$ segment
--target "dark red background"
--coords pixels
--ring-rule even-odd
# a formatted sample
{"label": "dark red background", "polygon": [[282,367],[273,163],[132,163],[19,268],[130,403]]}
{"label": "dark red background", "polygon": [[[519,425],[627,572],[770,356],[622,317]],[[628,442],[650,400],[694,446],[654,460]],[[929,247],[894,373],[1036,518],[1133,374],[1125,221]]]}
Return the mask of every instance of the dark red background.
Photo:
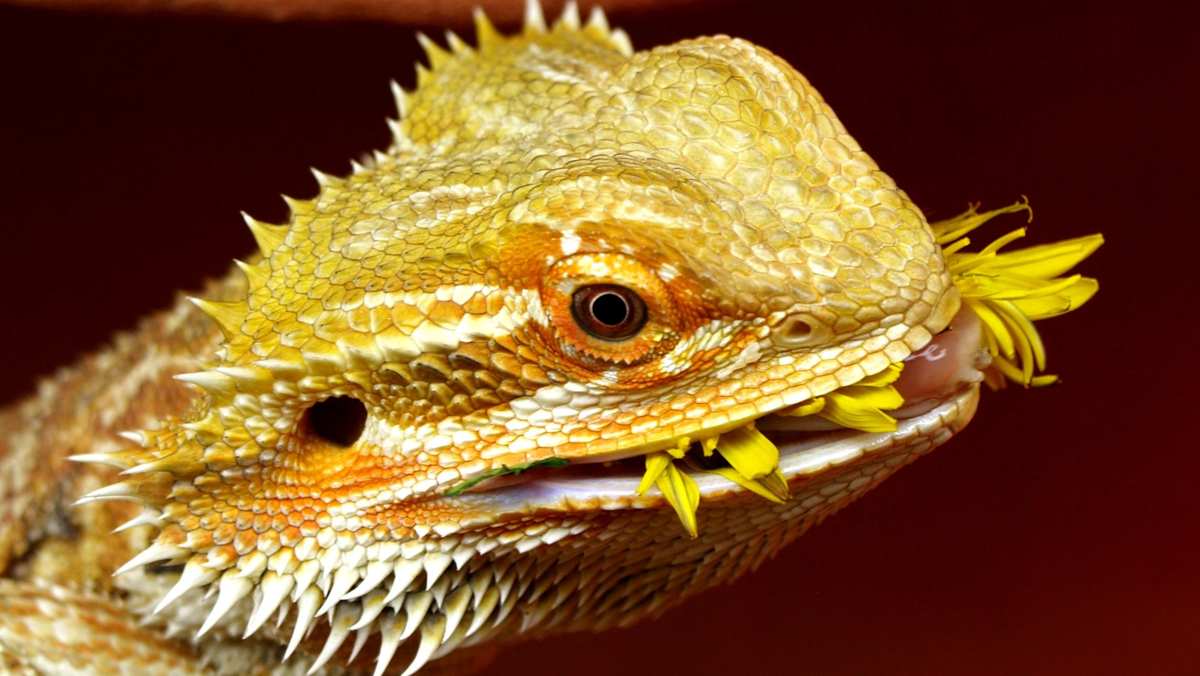
{"label": "dark red background", "polygon": [[[496,663],[495,674],[731,673],[888,674],[1200,674],[1200,506],[1197,477],[1197,249],[1196,87],[1200,64],[1195,20],[1141,3],[1122,11],[1096,7],[1079,12],[957,2],[917,7],[902,2],[838,3],[813,1],[789,10],[747,2],[620,12],[612,17],[642,46],[718,31],[746,37],[780,53],[816,84],[861,143],[934,218],[958,212],[969,199],[1000,206],[1028,194],[1036,207],[1035,242],[1103,230],[1109,242],[1083,269],[1103,280],[1099,297],[1077,315],[1044,324],[1052,365],[1066,383],[1049,390],[987,394],[977,421],[956,441],[909,468],[741,582],[694,600],[656,622],[598,636],[572,636],[512,650]],[[101,16],[0,8],[0,291],[3,301],[1,398],[11,399],[30,389],[35,379],[169,301],[176,288],[194,288],[252,248],[237,210],[270,219],[284,216],[279,192],[308,196],[316,190],[306,166],[342,173],[349,157],[387,143],[388,78],[410,85],[417,52],[412,26],[328,22],[279,24],[198,16]]]}

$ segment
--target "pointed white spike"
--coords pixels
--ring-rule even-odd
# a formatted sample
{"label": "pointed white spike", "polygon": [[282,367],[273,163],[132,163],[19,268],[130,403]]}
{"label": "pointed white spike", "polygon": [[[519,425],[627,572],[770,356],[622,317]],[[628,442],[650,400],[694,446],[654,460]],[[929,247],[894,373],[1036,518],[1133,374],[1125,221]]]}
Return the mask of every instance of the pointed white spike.
{"label": "pointed white spike", "polygon": [[492,586],[493,577],[490,570],[484,569],[473,575],[469,583],[472,589],[473,601],[473,607],[477,608],[483,596]]}
{"label": "pointed white spike", "polygon": [[67,460],[78,463],[82,463],[101,464],[124,470],[129,466],[128,462],[122,460],[116,453],[86,453],[67,456]]}
{"label": "pointed white spike", "polygon": [[438,647],[442,644],[445,634],[446,620],[445,616],[438,614],[429,616],[421,625],[421,639],[415,656],[407,669],[403,672],[403,676],[410,676],[423,667]]}
{"label": "pointed white spike", "polygon": [[446,42],[453,53],[458,54],[468,54],[474,50],[454,32],[448,29],[445,34]]}
{"label": "pointed white spike", "polygon": [[450,555],[439,552],[432,552],[425,555],[423,564],[426,575],[426,591],[430,590],[453,561],[453,559]]}
{"label": "pointed white spike", "polygon": [[346,567],[338,568],[333,578],[331,587],[323,605],[317,612],[317,614],[323,614],[327,612],[342,600],[351,587],[359,580],[360,575],[357,568]]}
{"label": "pointed white spike", "polygon": [[606,34],[610,32],[609,24],[604,10],[598,5],[593,5],[589,15],[588,26],[599,30]]}
{"label": "pointed white spike", "polygon": [[389,118],[385,120],[394,140],[399,140],[404,138],[404,133],[400,122],[401,121]]}
{"label": "pointed white spike", "polygon": [[433,601],[433,597],[431,593],[427,592],[420,592],[406,596],[404,605],[406,614],[406,622],[405,627],[401,635],[401,639],[407,638],[416,630],[425,617]]}
{"label": "pointed white spike", "polygon": [[362,609],[359,618],[350,628],[352,630],[365,629],[369,629],[369,625],[375,620],[386,606],[385,600],[386,594],[383,590],[377,590],[367,595],[361,602]]}
{"label": "pointed white spike", "polygon": [[463,569],[468,561],[475,556],[475,549],[467,545],[459,545],[451,555],[453,559],[456,569]]}
{"label": "pointed white spike", "polygon": [[397,109],[398,118],[403,119],[408,116],[407,106],[408,102],[408,94],[395,80],[391,80],[390,85]]}
{"label": "pointed white spike", "polygon": [[506,601],[512,589],[515,579],[515,574],[510,570],[502,577],[496,583],[499,589],[502,603]]}
{"label": "pointed white spike", "polygon": [[501,606],[495,617],[493,622],[493,626],[497,626],[501,625],[517,604],[517,602],[520,597],[517,595],[512,595],[506,600],[502,600]]}
{"label": "pointed white spike", "polygon": [[82,496],[74,503],[76,506],[98,501],[111,500],[139,500],[135,487],[131,483],[125,482],[118,482],[92,491]]}
{"label": "pointed white spike", "polygon": [[143,432],[135,430],[119,431],[117,434],[124,439],[144,448],[149,445],[149,440]]}
{"label": "pointed white spike", "polygon": [[444,600],[449,590],[451,580],[449,574],[441,578],[429,591],[433,596],[435,604],[440,607],[444,604]]}
{"label": "pointed white spike", "polygon": [[310,167],[310,171],[320,187],[324,188],[334,182],[334,177],[321,171],[314,167]]}
{"label": "pointed white spike", "polygon": [[395,565],[393,572],[393,582],[384,603],[388,603],[407,591],[415,579],[425,568],[419,559],[400,559]]}
{"label": "pointed white spike", "polygon": [[290,610],[291,602],[286,600],[280,605],[280,606],[275,618],[275,628],[278,629],[282,626],[283,622],[287,617]]}
{"label": "pointed white spike", "polygon": [[361,581],[356,587],[345,594],[344,599],[348,600],[357,598],[364,595],[380,586],[380,585],[387,576],[392,573],[394,566],[390,562],[384,561],[372,561],[367,566]]}
{"label": "pointed white spike", "polygon": [[381,620],[380,632],[381,636],[379,653],[376,659],[376,665],[373,676],[383,676],[387,670],[401,641],[401,624],[397,614],[389,613]]}
{"label": "pointed white spike", "polygon": [[327,663],[341,646],[349,632],[353,619],[354,613],[347,604],[338,607],[330,624],[330,629],[325,643],[320,653],[307,672],[309,676],[317,671]]}
{"label": "pointed white spike", "polygon": [[355,637],[355,641],[352,647],[350,654],[347,659],[347,664],[352,664],[366,642],[372,633],[371,628],[363,628],[358,630]]}
{"label": "pointed white spike", "polygon": [[156,510],[145,508],[136,516],[116,527],[112,532],[114,534],[119,533],[138,526],[145,525],[162,526],[162,514]]}
{"label": "pointed white spike", "polygon": [[113,573],[114,577],[118,576],[140,567],[160,561],[173,559],[188,553],[187,551],[177,546],[155,542],[126,562]]}
{"label": "pointed white spike", "polygon": [[198,371],[200,372],[182,373],[174,375],[174,380],[194,385],[208,392],[226,394],[232,397],[236,392],[234,379],[216,371]]}
{"label": "pointed white spike", "polygon": [[293,573],[295,583],[292,593],[292,601],[298,601],[302,593],[310,587],[321,570],[319,561],[312,559],[301,563]]}
{"label": "pointed white spike", "polygon": [[526,33],[535,32],[544,33],[546,30],[546,25],[542,8],[539,0],[526,0],[524,16],[524,29]]}
{"label": "pointed white spike", "polygon": [[447,598],[442,610],[447,620],[446,625],[446,636],[452,636],[460,623],[470,604],[471,594],[471,588],[466,585],[459,587]]}
{"label": "pointed white spike", "polygon": [[288,596],[294,584],[294,578],[290,575],[281,575],[273,571],[267,571],[263,576],[259,584],[262,595],[260,602],[253,611],[247,623],[243,638],[247,638],[257,631]]}
{"label": "pointed white spike", "polygon": [[564,26],[571,29],[578,29],[580,26],[580,17],[578,7],[575,0],[568,0],[564,5],[559,21]]}
{"label": "pointed white spike", "polygon": [[492,586],[484,595],[477,608],[475,609],[472,621],[467,631],[466,635],[471,636],[485,623],[499,603],[500,597],[498,590]]}
{"label": "pointed white spike", "polygon": [[285,241],[288,228],[284,225],[271,224],[259,221],[244,211],[240,214],[251,233],[263,256],[267,257],[280,245]]}
{"label": "pointed white spike", "polygon": [[286,661],[289,658],[306,634],[317,611],[323,600],[319,590],[309,585],[299,596],[297,603],[297,615],[292,634],[282,660]]}
{"label": "pointed white spike", "polygon": [[178,460],[172,460],[170,455],[167,457],[139,464],[128,468],[119,473],[122,476],[132,476],[154,472],[163,471],[171,472],[171,467],[178,467]]}
{"label": "pointed white spike", "polygon": [[610,39],[623,55],[629,57],[633,56],[634,52],[633,46],[631,40],[626,32],[622,29],[614,29],[610,35]]}
{"label": "pointed white spike", "polygon": [[229,571],[222,576],[219,585],[219,591],[217,600],[209,614],[196,634],[196,638],[200,638],[205,634],[239,601],[254,589],[254,582],[237,574],[237,571]]}
{"label": "pointed white spike", "polygon": [[194,557],[184,567],[175,585],[158,601],[153,610],[154,615],[159,613],[185,593],[198,587],[210,585],[218,577],[218,572],[200,563],[199,557]]}

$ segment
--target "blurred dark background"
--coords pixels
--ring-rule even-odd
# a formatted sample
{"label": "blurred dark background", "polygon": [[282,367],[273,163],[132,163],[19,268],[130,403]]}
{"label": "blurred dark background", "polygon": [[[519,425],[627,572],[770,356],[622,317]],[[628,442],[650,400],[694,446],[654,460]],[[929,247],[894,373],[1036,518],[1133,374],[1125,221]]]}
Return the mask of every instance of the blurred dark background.
{"label": "blurred dark background", "polygon": [[[1197,326],[1197,89],[1200,59],[1196,18],[1145,3],[1073,11],[1013,3],[798,2],[619,6],[610,16],[641,47],[717,31],[745,37],[778,52],[816,84],[856,138],[933,219],[955,214],[970,200],[996,207],[1028,194],[1035,208],[1034,243],[1102,230],[1109,241],[1083,268],[1103,281],[1100,295],[1081,312],[1043,325],[1059,387],[986,394],[979,417],[960,438],[904,471],[739,583],[696,599],[654,622],[597,636],[569,636],[508,650],[489,673],[528,676],[559,674],[1200,674],[1200,507],[1195,412],[1200,336]],[[0,7],[0,288],[3,299],[1,400],[16,399],[44,375],[172,300],[175,289],[193,289],[253,247],[238,210],[269,220],[285,216],[279,192],[308,197],[316,191],[307,166],[344,174],[349,158],[386,144],[390,78],[411,87],[417,51],[413,23],[367,23],[371,2],[343,14],[283,23],[208,13],[106,13]],[[411,17],[446,17],[468,36],[466,11],[454,5]]]}

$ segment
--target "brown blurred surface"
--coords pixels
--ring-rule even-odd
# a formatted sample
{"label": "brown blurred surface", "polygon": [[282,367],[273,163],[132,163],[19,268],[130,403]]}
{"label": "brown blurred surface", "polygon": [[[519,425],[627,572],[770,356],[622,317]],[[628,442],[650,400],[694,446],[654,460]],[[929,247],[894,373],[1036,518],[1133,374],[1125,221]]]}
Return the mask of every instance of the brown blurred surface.
{"label": "brown blurred surface", "polygon": [[[976,422],[958,439],[900,474],[739,583],[703,596],[653,622],[622,631],[522,645],[505,653],[489,673],[534,676],[557,674],[1200,674],[1200,505],[1193,386],[1198,374],[1196,169],[1196,19],[1145,4],[1122,10],[1094,6],[1081,13],[1011,5],[805,2],[790,10],[766,4],[715,3],[612,13],[640,47],[718,31],[746,37],[781,54],[816,84],[860,142],[935,219],[958,212],[969,199],[996,206],[1029,194],[1035,208],[1033,242],[1103,230],[1109,243],[1083,268],[1102,279],[1102,292],[1083,312],[1044,324],[1052,367],[1066,382],[1049,390],[987,394]],[[78,14],[0,8],[0,224],[0,288],[4,294],[2,399],[16,398],[44,374],[171,299],[174,288],[193,288],[252,247],[237,210],[270,219],[284,216],[278,192],[307,196],[316,189],[306,166],[344,173],[348,158],[386,143],[390,77],[411,86],[415,26],[345,22],[273,23],[204,16]]]}
{"label": "brown blurred surface", "polygon": [[[137,15],[201,15],[256,18],[279,21],[292,20],[370,20],[405,24],[424,23],[444,24],[462,20],[476,6],[484,7],[493,20],[499,22],[517,22],[524,12],[524,2],[504,0],[0,0],[0,2],[42,8]],[[603,5],[608,10],[642,10],[691,4],[686,0],[612,0]],[[556,16],[563,3],[559,0],[547,0],[543,3],[547,16]]]}

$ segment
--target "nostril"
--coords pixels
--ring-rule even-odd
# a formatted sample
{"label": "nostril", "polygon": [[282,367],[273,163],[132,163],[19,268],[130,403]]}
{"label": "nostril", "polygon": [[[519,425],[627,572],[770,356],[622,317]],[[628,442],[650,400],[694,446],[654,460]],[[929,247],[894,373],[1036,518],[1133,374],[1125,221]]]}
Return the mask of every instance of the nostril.
{"label": "nostril", "polygon": [[822,341],[828,337],[829,332],[827,328],[813,317],[806,314],[794,314],[787,317],[772,331],[771,336],[774,342],[781,347],[788,348],[813,345]]}
{"label": "nostril", "polygon": [[780,328],[781,338],[788,342],[797,342],[806,340],[812,333],[813,330],[811,324],[801,318],[793,317],[789,317]]}
{"label": "nostril", "polygon": [[366,406],[360,401],[350,396],[335,396],[316,403],[309,408],[305,415],[305,425],[312,435],[331,444],[342,447],[349,447],[359,439],[364,431],[367,415]]}

